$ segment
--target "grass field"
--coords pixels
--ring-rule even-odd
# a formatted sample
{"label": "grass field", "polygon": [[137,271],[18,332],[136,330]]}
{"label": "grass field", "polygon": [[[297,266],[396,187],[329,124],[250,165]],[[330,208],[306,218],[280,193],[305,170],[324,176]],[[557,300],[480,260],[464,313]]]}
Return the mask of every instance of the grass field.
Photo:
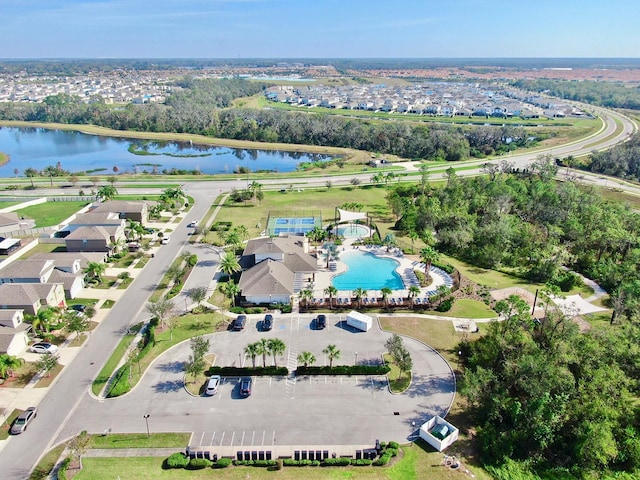
{"label": "grass field", "polygon": [[[156,479],[178,479],[201,480],[206,479],[239,480],[272,480],[276,478],[280,480],[297,480],[301,478],[308,480],[354,480],[358,479],[369,480],[416,480],[420,479],[441,480],[460,480],[472,478],[462,471],[455,471],[442,466],[443,454],[436,452],[421,440],[413,444],[402,447],[399,455],[387,467],[286,467],[282,470],[276,471],[264,468],[246,467],[229,467],[225,469],[215,469],[193,470],[177,469],[163,470],[161,466],[163,459],[147,457],[121,458],[83,458],[84,469],[72,477],[77,480],[101,480],[107,478],[133,479],[137,480]],[[485,472],[472,469],[475,479],[484,480],[490,479]]]}
{"label": "grass field", "polygon": [[69,217],[88,204],[87,202],[63,201],[59,202],[48,202],[23,208],[17,211],[18,215],[35,220],[36,227],[47,227],[57,225]]}

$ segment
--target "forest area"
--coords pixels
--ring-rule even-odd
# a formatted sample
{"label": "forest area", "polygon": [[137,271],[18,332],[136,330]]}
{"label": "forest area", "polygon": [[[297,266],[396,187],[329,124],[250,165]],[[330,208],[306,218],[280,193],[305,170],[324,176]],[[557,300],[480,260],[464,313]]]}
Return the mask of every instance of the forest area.
{"label": "forest area", "polygon": [[627,85],[616,83],[586,80],[580,81],[541,79],[529,80],[523,79],[512,82],[512,85],[523,90],[544,93],[563,99],[572,100],[609,108],[618,108],[640,110],[640,87],[636,85]]}
{"label": "forest area", "polygon": [[265,84],[238,79],[198,80],[186,77],[176,83],[165,104],[128,105],[116,108],[98,100],[88,104],[73,96],[62,94],[47,97],[43,103],[0,103],[0,120],[11,120],[73,124],[90,124],[125,131],[193,133],[218,138],[291,144],[300,144],[349,148],[399,156],[403,158],[448,161],[464,160],[473,156],[482,158],[511,149],[535,145],[537,139],[520,126],[466,128],[448,125],[414,125],[407,122],[395,122],[355,119],[335,115],[238,108],[231,107],[232,99],[250,96],[261,92]]}
{"label": "forest area", "polygon": [[[637,274],[640,257],[640,225],[637,214],[619,204],[606,201],[589,189],[572,182],[556,182],[553,178],[558,168],[551,157],[540,157],[529,172],[513,173],[496,169],[476,178],[460,178],[449,168],[446,186],[433,188],[425,174],[419,184],[397,186],[388,192],[387,200],[396,217],[398,234],[416,235],[440,251],[479,266],[499,270],[545,286],[539,290],[546,310],[543,318],[533,318],[530,306],[516,295],[497,303],[495,308],[505,321],[492,323],[482,338],[459,346],[465,360],[460,392],[473,419],[475,435],[486,467],[496,479],[537,479],[636,478],[640,471],[640,418],[637,400],[640,389],[640,281]],[[597,281],[610,293],[614,315],[609,322],[593,322],[590,329],[582,331],[547,298],[550,293],[560,294],[582,281],[569,268]]]}

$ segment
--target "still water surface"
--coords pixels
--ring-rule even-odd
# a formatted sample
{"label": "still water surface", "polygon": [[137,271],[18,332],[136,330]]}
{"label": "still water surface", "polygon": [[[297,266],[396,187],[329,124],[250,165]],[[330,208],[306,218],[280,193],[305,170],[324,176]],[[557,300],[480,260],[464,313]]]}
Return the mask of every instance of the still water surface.
{"label": "still water surface", "polygon": [[[0,152],[11,155],[9,163],[0,167],[0,177],[15,176],[14,170],[18,169],[21,176],[24,169],[29,167],[41,170],[46,167],[59,165],[63,169],[74,173],[89,172],[100,174],[112,173],[115,166],[119,173],[161,173],[173,169],[193,171],[197,170],[206,174],[232,173],[240,167],[248,168],[253,172],[264,170],[285,172],[294,171],[300,162],[324,161],[330,158],[326,155],[279,151],[255,150],[192,144],[188,142],[160,142],[97,136],[75,132],[37,128],[26,128],[0,127]],[[149,155],[138,155],[130,152],[130,146],[133,150],[144,151]]]}

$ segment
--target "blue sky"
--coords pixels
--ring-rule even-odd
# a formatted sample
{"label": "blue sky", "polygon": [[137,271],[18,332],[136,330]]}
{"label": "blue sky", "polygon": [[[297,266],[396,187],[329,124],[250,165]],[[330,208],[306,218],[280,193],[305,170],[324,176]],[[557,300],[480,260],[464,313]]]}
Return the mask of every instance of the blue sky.
{"label": "blue sky", "polygon": [[361,58],[399,57],[412,58],[465,57],[640,57],[640,2],[635,0],[424,0],[67,0],[0,0],[0,58]]}

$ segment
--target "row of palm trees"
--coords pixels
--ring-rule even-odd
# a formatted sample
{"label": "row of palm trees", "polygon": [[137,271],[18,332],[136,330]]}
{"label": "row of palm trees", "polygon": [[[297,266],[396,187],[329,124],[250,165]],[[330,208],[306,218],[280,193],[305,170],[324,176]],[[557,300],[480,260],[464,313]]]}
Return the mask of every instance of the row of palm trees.
{"label": "row of palm trees", "polygon": [[[277,356],[282,354],[286,348],[285,343],[280,338],[266,339],[264,338],[259,341],[248,345],[244,348],[244,353],[251,358],[253,368],[256,368],[256,358],[262,355],[263,363],[263,367],[266,367],[266,359],[269,354],[273,357],[274,366],[277,367]],[[333,361],[340,358],[341,353],[335,344],[329,344],[322,352],[329,358],[330,368],[333,368]],[[316,362],[316,357],[310,351],[304,351],[298,355],[297,360],[299,363],[303,364],[305,368]]]}
{"label": "row of palm trees", "polygon": [[[364,300],[368,295],[368,291],[361,287],[354,289],[352,294],[359,308],[361,308]],[[302,303],[308,308],[313,298],[313,291],[310,289],[304,289],[299,292],[299,297]],[[335,305],[334,300],[338,292],[337,288],[331,285],[324,289],[324,294],[329,297],[329,308],[332,309]],[[386,309],[389,305],[389,299],[394,291],[387,287],[383,287],[380,291],[381,299]],[[419,296],[421,291],[419,287],[415,285],[411,285],[408,290],[408,297],[411,301],[413,306],[414,299]]]}
{"label": "row of palm trees", "polygon": [[256,358],[261,355],[263,359],[263,367],[266,367],[266,361],[267,355],[273,356],[274,366],[277,367],[277,356],[282,354],[286,350],[286,345],[281,339],[277,338],[267,339],[264,338],[259,341],[248,345],[244,348],[244,353],[251,358],[253,367],[256,368]]}

